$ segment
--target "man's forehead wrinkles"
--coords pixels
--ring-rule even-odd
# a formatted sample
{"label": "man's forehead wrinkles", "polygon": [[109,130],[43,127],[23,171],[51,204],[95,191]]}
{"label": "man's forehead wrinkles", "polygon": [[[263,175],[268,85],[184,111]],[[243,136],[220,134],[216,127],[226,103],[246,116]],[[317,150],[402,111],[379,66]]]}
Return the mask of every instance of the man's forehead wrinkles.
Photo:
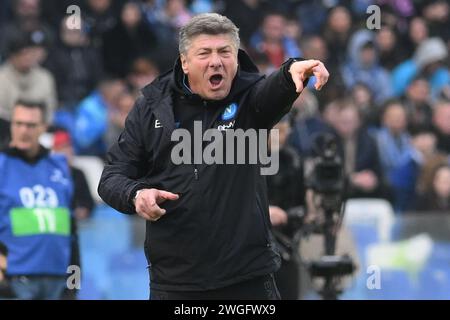
{"label": "man's forehead wrinkles", "polygon": [[223,50],[229,48],[231,48],[231,45],[227,44],[227,45],[214,46],[210,45],[204,45],[199,47],[198,50]]}

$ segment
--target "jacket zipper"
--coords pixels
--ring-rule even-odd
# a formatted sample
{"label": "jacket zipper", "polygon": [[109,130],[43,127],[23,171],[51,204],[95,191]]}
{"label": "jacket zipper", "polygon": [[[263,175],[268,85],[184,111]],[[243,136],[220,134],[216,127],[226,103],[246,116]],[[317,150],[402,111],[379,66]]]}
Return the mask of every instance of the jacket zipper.
{"label": "jacket zipper", "polygon": [[195,164],[194,167],[194,176],[195,180],[198,180],[198,170]]}
{"label": "jacket zipper", "polygon": [[[206,130],[205,126],[207,118],[207,101],[203,101],[203,118],[202,127],[202,131]],[[199,176],[198,169],[196,164],[194,164],[194,178],[197,182],[199,180]],[[203,151],[203,145],[202,147],[202,153]]]}

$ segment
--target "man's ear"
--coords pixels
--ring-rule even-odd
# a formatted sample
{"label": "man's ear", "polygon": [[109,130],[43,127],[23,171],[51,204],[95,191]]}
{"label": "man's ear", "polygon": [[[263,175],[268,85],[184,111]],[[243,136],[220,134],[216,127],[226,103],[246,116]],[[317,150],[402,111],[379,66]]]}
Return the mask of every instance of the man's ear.
{"label": "man's ear", "polygon": [[185,55],[184,54],[180,54],[180,58],[182,69],[184,73],[184,74],[188,74],[187,59]]}

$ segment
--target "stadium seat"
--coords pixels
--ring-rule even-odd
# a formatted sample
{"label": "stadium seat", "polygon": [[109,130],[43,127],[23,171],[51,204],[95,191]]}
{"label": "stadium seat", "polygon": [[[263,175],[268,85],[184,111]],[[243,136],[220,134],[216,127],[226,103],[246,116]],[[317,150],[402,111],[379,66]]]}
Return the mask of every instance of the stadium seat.
{"label": "stadium seat", "polygon": [[73,160],[73,165],[84,172],[89,186],[90,191],[96,203],[102,203],[102,199],[100,197],[97,192],[97,188],[102,172],[104,165],[103,161],[97,157],[93,156],[75,156]]}
{"label": "stadium seat", "polygon": [[378,240],[384,242],[391,240],[391,230],[394,224],[394,220],[395,218],[393,209],[389,202],[383,199],[370,199],[362,198],[360,199],[349,199],[346,203],[344,217],[344,224],[348,226],[357,224],[358,225],[370,225],[375,227],[377,231]]}

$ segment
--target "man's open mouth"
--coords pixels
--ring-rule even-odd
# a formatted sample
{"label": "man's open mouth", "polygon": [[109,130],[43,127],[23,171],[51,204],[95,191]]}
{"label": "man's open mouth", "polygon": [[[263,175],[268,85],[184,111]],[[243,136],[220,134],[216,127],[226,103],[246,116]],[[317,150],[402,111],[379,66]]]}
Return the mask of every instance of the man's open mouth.
{"label": "man's open mouth", "polygon": [[223,76],[219,74],[213,74],[209,79],[209,81],[212,87],[215,88],[219,87],[221,85],[223,78]]}

